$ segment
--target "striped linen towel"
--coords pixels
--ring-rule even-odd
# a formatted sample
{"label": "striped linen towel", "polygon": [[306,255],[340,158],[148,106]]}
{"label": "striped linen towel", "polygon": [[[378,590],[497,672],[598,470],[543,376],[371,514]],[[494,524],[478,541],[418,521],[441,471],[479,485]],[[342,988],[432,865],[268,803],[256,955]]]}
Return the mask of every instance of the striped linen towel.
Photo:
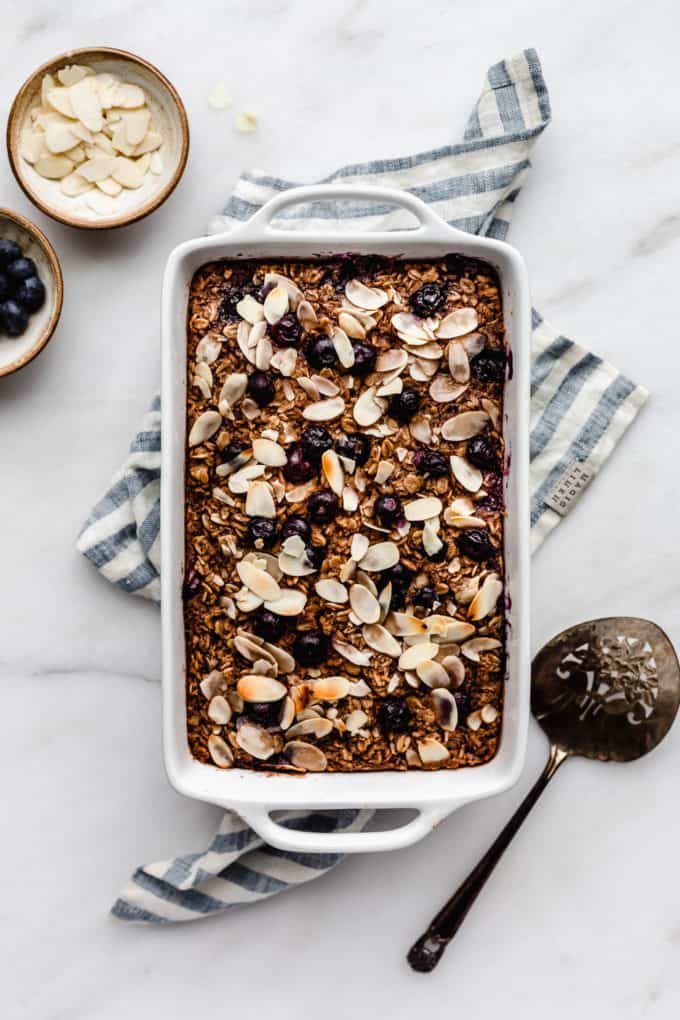
{"label": "striped linen towel", "polygon": [[[530,168],[529,158],[534,142],[550,121],[550,101],[537,54],[528,50],[491,66],[461,143],[403,158],[383,160],[344,167],[325,180],[403,188],[427,201],[444,220],[471,233],[505,239],[514,204]],[[619,373],[615,368],[566,337],[534,311],[531,425],[531,517],[533,549],[538,547],[587,484],[597,474],[646,400],[647,392]],[[161,922],[192,919],[276,893],[323,873],[338,862],[339,856],[289,854],[268,847],[232,813],[226,814],[219,832],[206,852],[157,863],[137,870],[113,909],[120,918]],[[105,578],[126,591],[158,601],[159,594],[160,401],[156,398],[131,446],[130,454],[101,501],[94,507],[79,537],[78,546]],[[322,227],[325,231],[390,229],[403,224],[395,212],[363,200],[352,204],[327,202],[285,212],[286,226],[298,230]],[[222,214],[210,224],[210,232],[225,232],[247,219],[271,197],[296,184],[258,172],[242,175]],[[302,817],[303,825],[361,829],[371,816],[366,812],[341,812]]]}

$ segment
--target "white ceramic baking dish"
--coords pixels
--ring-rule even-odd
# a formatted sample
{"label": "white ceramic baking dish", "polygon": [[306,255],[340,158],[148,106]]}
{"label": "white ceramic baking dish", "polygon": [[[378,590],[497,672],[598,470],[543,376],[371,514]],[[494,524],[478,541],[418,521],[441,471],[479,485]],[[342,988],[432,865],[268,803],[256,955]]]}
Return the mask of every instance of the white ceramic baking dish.
{"label": "white ceramic baking dish", "polygon": [[[230,233],[188,241],[173,250],[164,275],[162,306],[162,606],[164,757],[170,782],[180,793],[237,811],[267,842],[283,849],[314,852],[358,852],[394,849],[415,843],[449,814],[466,803],[502,792],[517,782],[523,763],[529,714],[528,459],[528,405],[530,306],[526,271],[520,255],[505,243],[453,230],[417,198],[403,191],[353,186],[320,186],[291,190],[274,198],[244,225]],[[201,264],[217,259],[300,257],[316,258],[349,251],[415,259],[437,257],[453,252],[482,259],[496,267],[500,277],[512,371],[506,385],[504,432],[508,453],[505,555],[508,600],[507,661],[501,741],[495,758],[484,765],[456,770],[363,773],[269,774],[239,769],[224,770],[195,761],[189,752],[185,712],[185,649],[181,591],[184,571],[184,501],[187,301],[191,279]],[[417,228],[385,232],[344,234],[302,233],[286,229],[284,220],[271,221],[287,207],[311,201],[360,198],[410,211],[417,221]],[[405,824],[387,831],[324,833],[303,832],[281,826],[270,815],[280,809],[328,809],[357,807],[379,809],[412,808],[419,813]]]}

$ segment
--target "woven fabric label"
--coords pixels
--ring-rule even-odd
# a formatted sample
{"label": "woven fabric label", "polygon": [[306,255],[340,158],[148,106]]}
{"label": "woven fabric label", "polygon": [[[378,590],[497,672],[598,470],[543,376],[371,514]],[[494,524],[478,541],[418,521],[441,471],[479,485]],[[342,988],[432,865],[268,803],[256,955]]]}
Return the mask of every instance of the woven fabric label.
{"label": "woven fabric label", "polygon": [[583,461],[572,461],[559,478],[548,494],[544,501],[546,505],[563,517],[569,512],[595,474]]}

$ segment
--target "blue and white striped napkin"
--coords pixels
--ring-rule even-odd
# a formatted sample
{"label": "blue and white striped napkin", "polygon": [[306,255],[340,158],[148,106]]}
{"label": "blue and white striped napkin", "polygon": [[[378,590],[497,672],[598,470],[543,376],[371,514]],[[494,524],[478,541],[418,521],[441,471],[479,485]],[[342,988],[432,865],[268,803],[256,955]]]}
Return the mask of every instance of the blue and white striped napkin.
{"label": "blue and white striped napkin", "polygon": [[[550,105],[538,55],[531,49],[491,66],[461,143],[412,156],[344,167],[325,180],[403,188],[429,203],[442,218],[455,226],[475,234],[505,239],[516,199],[529,171],[532,145],[550,121]],[[566,337],[534,311],[531,425],[531,517],[533,549],[537,548],[601,468],[646,400],[647,393],[607,363]],[[138,868],[112,910],[119,918],[160,923],[193,919],[274,894],[322,874],[340,861],[337,855],[290,854],[266,846],[234,813],[226,813],[219,831],[206,851]],[[124,590],[157,601],[159,597],[160,400],[156,398],[130,448],[130,454],[85,523],[77,545],[106,579]],[[371,202],[359,201],[349,206],[332,202],[297,208],[285,214],[286,225],[297,230],[323,227],[323,231],[389,229],[398,225],[394,212]],[[210,232],[225,232],[250,217],[273,195],[297,185],[258,171],[242,175],[221,216],[210,223]],[[364,828],[371,812],[339,812],[303,816],[287,813],[287,824],[336,830]]]}

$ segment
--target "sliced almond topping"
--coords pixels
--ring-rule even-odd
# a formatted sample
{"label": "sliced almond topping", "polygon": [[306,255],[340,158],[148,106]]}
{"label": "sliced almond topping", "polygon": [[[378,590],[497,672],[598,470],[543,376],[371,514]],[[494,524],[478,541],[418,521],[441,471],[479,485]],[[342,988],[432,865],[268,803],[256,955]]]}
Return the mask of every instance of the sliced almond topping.
{"label": "sliced almond topping", "polygon": [[441,435],[446,441],[461,441],[478,435],[486,428],[490,420],[488,414],[484,411],[468,411],[459,414],[447,420],[442,426]]}
{"label": "sliced almond topping", "polygon": [[371,648],[378,652],[395,658],[400,656],[402,650],[401,645],[389,631],[379,623],[365,625],[362,629],[362,635],[367,645]]}
{"label": "sliced almond topping", "polygon": [[342,501],[343,509],[349,512],[354,512],[358,509],[359,501],[357,491],[351,486],[347,485],[343,488],[342,497]]}
{"label": "sliced almond topping", "polygon": [[331,420],[342,415],[345,408],[345,402],[340,396],[328,399],[322,400],[308,405],[304,408],[302,414],[305,419],[313,421],[326,421]]}
{"label": "sliced almond topping", "polygon": [[337,454],[332,448],[324,452],[321,459],[321,463],[322,473],[330,488],[336,495],[341,496],[343,492],[344,482],[344,473]]}
{"label": "sliced almond topping", "polygon": [[429,633],[433,640],[440,641],[444,643],[463,641],[474,633],[475,628],[472,624],[466,621],[458,620],[451,617],[436,614],[428,617],[425,622]]}
{"label": "sliced almond topping", "polygon": [[448,363],[450,375],[455,382],[460,383],[465,383],[469,382],[470,376],[470,366],[468,356],[463,345],[455,342],[451,342],[448,347]]}
{"label": "sliced almond topping", "polygon": [[232,709],[225,697],[220,694],[216,694],[210,701],[208,708],[208,715],[211,720],[218,725],[224,725],[228,724],[232,716]]}
{"label": "sliced almond topping", "polygon": [[230,491],[235,494],[240,495],[246,494],[249,490],[250,484],[253,479],[260,477],[264,474],[265,469],[263,465],[252,463],[247,463],[244,467],[228,475],[228,486]]}
{"label": "sliced almond topping", "polygon": [[319,597],[332,604],[343,604],[347,602],[349,597],[347,587],[335,579],[327,578],[316,581],[315,589]]}
{"label": "sliced almond topping", "polygon": [[458,721],[458,712],[457,703],[454,696],[445,688],[437,688],[432,690],[432,700],[436,718],[438,723],[445,731],[452,732],[456,729]]}
{"label": "sliced almond topping", "polygon": [[286,740],[312,736],[317,739],[321,739],[331,733],[334,727],[332,722],[328,719],[315,716],[315,717],[303,720],[290,727],[286,733]]}
{"label": "sliced almond topping", "polygon": [[379,620],[380,624],[384,623],[389,612],[392,598],[392,583],[390,580],[379,593],[378,600],[381,612]]}
{"label": "sliced almond topping", "polygon": [[481,637],[471,639],[463,644],[461,650],[461,654],[471,661],[478,663],[480,662],[480,653],[495,650],[502,647],[501,642],[497,639]]}
{"label": "sliced almond topping", "polygon": [[374,480],[376,484],[382,486],[389,478],[392,474],[396,466],[391,461],[381,460],[378,465]]}
{"label": "sliced almond topping", "polygon": [[218,405],[223,404],[227,408],[233,408],[242,398],[246,392],[247,384],[247,375],[243,373],[231,373],[226,379],[222,387],[218,400]]}
{"label": "sliced almond topping", "polygon": [[318,747],[303,741],[297,740],[292,740],[284,746],[284,753],[293,766],[309,772],[321,772],[325,770],[327,766],[327,760],[324,754]]}
{"label": "sliced almond topping", "polygon": [[312,383],[316,386],[317,391],[321,395],[329,397],[337,396],[340,391],[340,387],[334,382],[324,376],[314,375],[311,378]]}
{"label": "sliced almond topping", "polygon": [[390,632],[399,637],[409,637],[423,635],[428,632],[428,627],[424,620],[409,614],[394,611],[388,618],[387,623]]}
{"label": "sliced almond topping", "polygon": [[467,384],[456,383],[450,376],[440,375],[435,376],[429,388],[429,393],[433,400],[439,403],[445,403],[455,401],[464,393],[467,388]]}
{"label": "sliced almond topping", "polygon": [[335,701],[346,697],[349,692],[349,682],[345,677],[339,676],[328,676],[330,677],[319,678],[313,682],[311,690],[313,699],[320,701]]}
{"label": "sliced almond topping", "polygon": [[305,593],[290,589],[282,589],[279,598],[275,600],[267,600],[264,602],[265,608],[278,615],[285,616],[296,616],[303,612],[307,601]]}
{"label": "sliced almond topping", "polygon": [[273,354],[270,361],[270,367],[281,373],[281,375],[288,378],[293,376],[295,371],[298,356],[296,350],[292,348],[282,348]]}
{"label": "sliced almond topping", "polygon": [[439,517],[433,517],[424,522],[422,534],[423,547],[426,553],[430,557],[435,556],[442,549],[444,544],[439,537],[440,522]]}
{"label": "sliced almond topping", "polygon": [[437,497],[422,497],[409,502],[405,504],[404,509],[405,516],[408,521],[415,522],[424,521],[438,516],[442,513],[443,507],[442,501]]}
{"label": "sliced almond topping", "polygon": [[428,660],[433,660],[438,652],[438,645],[427,641],[422,641],[407,648],[400,656],[398,665],[401,670],[411,670],[416,668],[418,664]]}
{"label": "sliced almond topping", "polygon": [[222,416],[216,411],[205,411],[195,421],[190,431],[188,439],[189,446],[192,447],[199,445],[211,438],[219,429],[222,423]]}
{"label": "sliced almond topping", "polygon": [[352,538],[350,548],[350,554],[353,560],[357,561],[357,562],[362,560],[369,548],[369,538],[360,532],[356,532]]}
{"label": "sliced almond topping", "polygon": [[483,722],[489,724],[494,722],[498,717],[498,711],[492,704],[485,704],[480,711],[480,715]]}
{"label": "sliced almond topping", "polygon": [[245,507],[246,514],[251,517],[262,517],[272,519],[276,518],[276,508],[271,488],[267,482],[263,481],[252,481],[248,489]]}
{"label": "sliced almond topping", "polygon": [[481,587],[469,606],[468,615],[471,620],[478,621],[489,615],[495,608],[499,597],[503,589],[503,584],[494,572],[486,577]]}
{"label": "sliced almond topping", "polygon": [[236,734],[236,742],[242,750],[259,760],[266,760],[272,756],[280,745],[275,739],[273,735],[259,725],[245,720],[239,727]]}
{"label": "sliced almond topping", "polygon": [[263,307],[263,311],[264,317],[269,324],[275,324],[285,315],[289,307],[289,300],[287,290],[279,284],[272,288],[266,295]]}
{"label": "sliced almond topping", "polygon": [[244,585],[261,599],[275,602],[281,595],[281,590],[276,580],[266,571],[259,568],[251,561],[242,560],[237,563],[237,572]]}
{"label": "sliced almond topping", "polygon": [[406,366],[408,359],[408,355],[403,349],[395,348],[391,348],[380,353],[377,358],[375,368],[377,372],[384,373],[389,373],[402,371]]}
{"label": "sliced almond topping", "polygon": [[370,572],[380,572],[387,570],[396,565],[399,561],[399,547],[393,542],[387,541],[374,544],[369,547],[359,562],[359,565],[362,570]]}
{"label": "sliced almond topping", "polygon": [[293,577],[307,576],[315,573],[316,569],[309,561],[304,554],[296,556],[281,552],[278,558],[278,564],[283,574]]}
{"label": "sliced almond topping", "polygon": [[359,320],[353,314],[343,311],[341,311],[338,317],[338,323],[342,331],[349,337],[356,339],[365,339],[366,335],[366,330]]}
{"label": "sliced almond topping", "polygon": [[340,362],[343,367],[349,369],[354,365],[355,358],[354,349],[347,335],[342,329],[339,328],[333,331],[332,340],[337,356]]}
{"label": "sliced almond topping", "polygon": [[431,338],[423,327],[423,321],[411,313],[401,312],[394,315],[391,320],[392,327],[406,339],[414,339],[428,342]]}
{"label": "sliced almond topping", "polygon": [[376,397],[386,397],[397,394],[402,392],[403,388],[403,380],[400,378],[396,378],[389,382],[376,388]]}
{"label": "sliced almond topping", "polygon": [[306,331],[310,331],[316,326],[318,321],[316,313],[313,307],[309,301],[304,300],[299,303],[297,310],[297,317],[299,322]]}
{"label": "sliced almond topping", "polygon": [[423,764],[435,764],[447,760],[450,756],[449,752],[445,746],[434,737],[427,737],[422,740],[417,742],[418,753]]}
{"label": "sliced almond topping", "polygon": [[368,721],[368,717],[366,713],[359,709],[352,711],[344,720],[346,732],[353,736],[359,733]]}
{"label": "sliced almond topping", "polygon": [[258,370],[265,371],[269,369],[274,350],[269,337],[265,335],[259,339],[255,352],[255,365]]}
{"label": "sliced almond topping", "polygon": [[450,677],[443,665],[438,662],[431,660],[427,660],[417,664],[416,671],[418,678],[430,688],[437,688],[448,687],[450,683]]}
{"label": "sliced almond topping", "polygon": [[357,279],[353,279],[346,284],[345,291],[346,297],[351,303],[361,309],[368,311],[374,311],[380,308],[386,304],[388,300],[387,294],[382,289],[367,286]]}
{"label": "sliced almond topping", "polygon": [[[461,686],[465,678],[465,667],[461,659],[456,655],[447,655],[442,660],[442,665],[451,679],[455,687]],[[444,684],[440,686],[448,686]]]}
{"label": "sliced almond topping", "polygon": [[469,358],[473,358],[483,350],[484,350],[486,343],[486,339],[482,334],[476,333],[464,337],[464,338],[459,341],[464,347]]}
{"label": "sliced almond topping", "polygon": [[478,318],[476,310],[472,308],[461,308],[450,313],[442,319],[436,330],[437,336],[442,339],[457,338],[470,333],[478,327]]}
{"label": "sliced almond topping", "polygon": [[282,683],[272,677],[254,674],[249,674],[240,678],[237,685],[237,692],[244,702],[257,703],[261,702],[266,703],[279,701],[286,695],[287,689]]}
{"label": "sliced almond topping", "polygon": [[450,459],[453,474],[457,481],[466,489],[471,492],[477,492],[481,487],[483,481],[483,477],[481,471],[472,465],[464,458],[460,456],[454,455]]}
{"label": "sliced almond topping", "polygon": [[432,432],[429,419],[422,415],[416,415],[411,421],[409,425],[409,431],[412,437],[418,442],[429,444],[432,438]]}
{"label": "sliced almond topping", "polygon": [[375,424],[385,412],[387,405],[386,401],[382,398],[376,398],[376,387],[370,386],[363,391],[353,407],[353,417],[360,426],[369,426]]}
{"label": "sliced almond topping", "polygon": [[264,320],[264,306],[251,295],[247,295],[240,300],[236,306],[236,310],[242,319],[253,325]]}
{"label": "sliced almond topping", "polygon": [[477,731],[481,726],[481,714],[478,710],[469,714],[466,720],[466,724],[469,729],[473,731]]}
{"label": "sliced almond topping", "polygon": [[500,407],[493,401],[487,398],[485,398],[480,401],[484,410],[488,414],[494,429],[498,430],[500,425]]}
{"label": "sliced almond topping", "polygon": [[349,597],[351,608],[358,619],[363,623],[378,623],[381,614],[380,606],[376,597],[367,588],[360,584],[354,583],[349,590]]}
{"label": "sliced almond topping", "polygon": [[282,730],[288,730],[295,718],[295,704],[290,696],[286,696],[283,701],[279,720],[279,724]]}
{"label": "sliced almond topping", "polygon": [[207,744],[209,753],[214,764],[223,769],[230,768],[233,764],[233,754],[227,743],[219,735],[211,734],[208,738]]}
{"label": "sliced almond topping", "polygon": [[[348,661],[359,666],[369,666],[373,654],[358,649],[350,643],[343,640],[334,635],[331,641],[332,646],[336,652]],[[368,689],[365,693],[369,693]]]}
{"label": "sliced almond topping", "polygon": [[252,449],[254,458],[260,463],[272,467],[285,465],[287,461],[287,456],[285,450],[278,443],[266,438],[259,438],[253,441]]}
{"label": "sliced almond topping", "polygon": [[[443,357],[443,350],[440,345],[435,342],[431,341],[423,345],[417,346],[417,358],[420,359],[431,362],[437,362]],[[432,375],[436,370],[436,364],[432,370]]]}

